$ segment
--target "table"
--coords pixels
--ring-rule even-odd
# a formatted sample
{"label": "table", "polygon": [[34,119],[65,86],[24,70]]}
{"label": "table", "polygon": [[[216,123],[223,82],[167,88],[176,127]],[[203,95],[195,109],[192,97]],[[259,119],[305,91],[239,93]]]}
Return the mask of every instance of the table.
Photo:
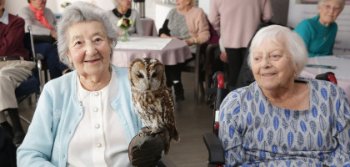
{"label": "table", "polygon": [[157,59],[165,65],[175,65],[179,63],[183,63],[184,62],[192,57],[191,52],[189,48],[185,42],[177,39],[169,39],[170,41],[164,48],[160,50],[150,49],[139,49],[145,46],[137,46],[140,41],[149,39],[158,40],[162,40],[162,38],[154,37],[130,37],[130,41],[127,41],[130,47],[121,49],[116,47],[114,50],[112,58],[112,64],[113,64],[119,67],[129,67],[129,64],[136,58],[141,58],[148,57]]}
{"label": "table", "polygon": [[158,35],[154,20],[150,18],[141,18],[140,21],[143,28],[143,35],[146,36],[156,36]]}
{"label": "table", "polygon": [[336,66],[336,69],[318,68],[311,67],[307,67],[302,71],[301,76],[307,78],[314,78],[318,74],[324,73],[329,71],[334,73],[336,77],[338,82],[338,86],[339,86],[344,89],[345,92],[347,96],[348,100],[350,100],[350,59],[348,58],[342,58],[347,56],[339,56],[341,57],[335,56],[322,56],[324,57],[319,57],[309,58],[308,64],[325,65]]}

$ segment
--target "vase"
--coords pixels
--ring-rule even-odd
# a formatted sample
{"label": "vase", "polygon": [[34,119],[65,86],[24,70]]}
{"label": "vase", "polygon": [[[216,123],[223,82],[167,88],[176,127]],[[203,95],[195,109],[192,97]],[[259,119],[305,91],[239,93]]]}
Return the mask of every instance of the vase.
{"label": "vase", "polygon": [[120,37],[119,36],[120,41],[124,42],[129,41],[129,34],[127,29],[122,29],[122,33]]}

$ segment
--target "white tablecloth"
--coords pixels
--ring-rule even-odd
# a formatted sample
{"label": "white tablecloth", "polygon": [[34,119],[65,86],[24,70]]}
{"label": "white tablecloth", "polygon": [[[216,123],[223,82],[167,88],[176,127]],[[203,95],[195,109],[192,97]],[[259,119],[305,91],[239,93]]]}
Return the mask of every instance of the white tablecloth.
{"label": "white tablecloth", "polygon": [[[155,58],[161,62],[166,65],[174,65],[185,62],[188,59],[192,57],[191,51],[185,42],[181,40],[170,38],[165,39],[156,37],[131,37],[129,42],[123,43],[119,41],[117,45],[113,50],[112,63],[113,64],[120,67],[129,67],[129,64],[136,58],[142,58],[146,57]],[[145,44],[140,44],[151,40],[154,42],[158,40],[158,44],[162,43],[166,43],[164,47],[156,47],[151,45]],[[118,46],[119,45],[125,45],[123,46]],[[165,40],[169,40],[168,42]]]}
{"label": "white tablecloth", "polygon": [[149,37],[150,38],[140,37],[131,37],[129,41],[124,42],[118,41],[118,43],[115,48],[116,49],[126,49],[145,50],[162,50],[171,40],[171,38],[156,38],[158,37],[153,38]]}
{"label": "white tablecloth", "polygon": [[345,58],[333,56],[322,56],[324,57],[319,57],[309,58],[308,64],[323,65],[335,66],[337,68],[335,69],[331,69],[319,67],[305,67],[301,74],[302,77],[310,78],[314,78],[318,74],[324,73],[329,71],[334,73],[336,77],[338,82],[338,86],[339,86],[344,89],[344,90],[347,95],[348,100],[350,100],[350,60],[349,58]]}

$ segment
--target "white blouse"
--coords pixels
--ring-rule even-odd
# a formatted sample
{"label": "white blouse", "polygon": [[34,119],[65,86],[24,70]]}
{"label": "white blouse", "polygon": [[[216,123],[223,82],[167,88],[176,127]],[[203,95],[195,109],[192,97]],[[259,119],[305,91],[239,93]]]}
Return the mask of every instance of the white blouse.
{"label": "white blouse", "polygon": [[128,143],[120,123],[117,113],[119,111],[114,111],[110,105],[113,98],[117,96],[118,92],[117,87],[117,76],[113,73],[110,83],[105,87],[98,91],[88,91],[81,86],[79,79],[77,80],[78,90],[77,94],[80,102],[84,109],[84,115],[77,128],[70,142],[68,150],[68,166],[78,166],[115,167],[122,167],[131,166],[128,157]]}

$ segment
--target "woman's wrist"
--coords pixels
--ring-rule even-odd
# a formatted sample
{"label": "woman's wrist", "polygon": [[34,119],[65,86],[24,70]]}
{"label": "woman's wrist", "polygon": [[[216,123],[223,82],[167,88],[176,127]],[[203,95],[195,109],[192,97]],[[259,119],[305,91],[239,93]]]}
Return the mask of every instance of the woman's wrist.
{"label": "woman's wrist", "polygon": [[198,44],[198,42],[197,38],[192,38],[192,44]]}

